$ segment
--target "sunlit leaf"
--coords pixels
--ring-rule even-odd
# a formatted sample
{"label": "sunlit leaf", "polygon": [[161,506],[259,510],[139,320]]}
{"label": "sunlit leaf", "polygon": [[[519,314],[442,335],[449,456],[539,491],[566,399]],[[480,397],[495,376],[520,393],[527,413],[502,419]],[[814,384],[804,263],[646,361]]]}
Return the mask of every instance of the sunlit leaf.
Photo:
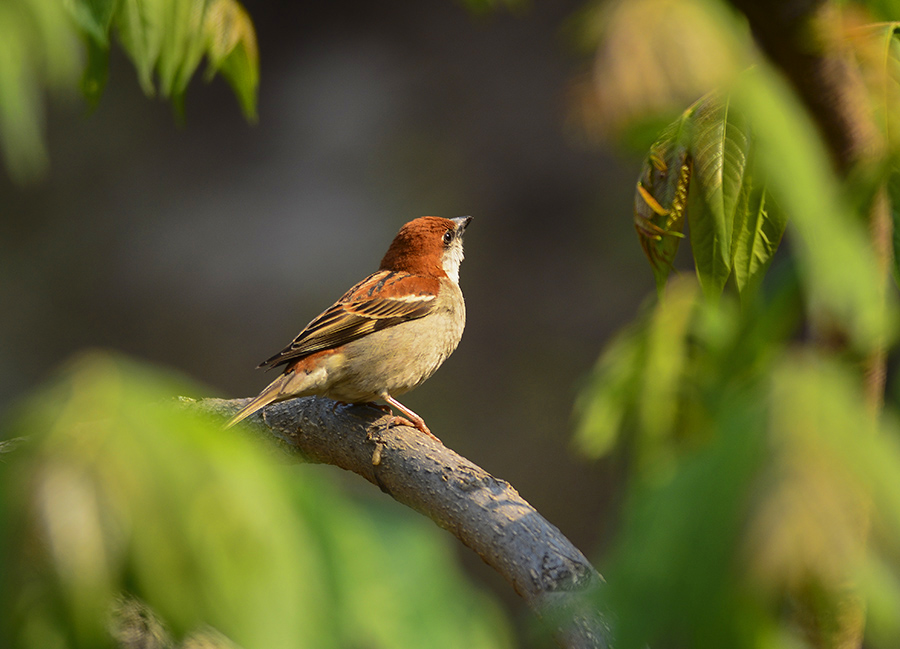
{"label": "sunlit leaf", "polygon": [[688,152],[693,132],[693,119],[696,106],[692,106],[677,120],[668,126],[650,148],[648,155],[643,164],[636,188],[634,202],[634,221],[641,245],[653,269],[658,291],[662,291],[669,275],[683,233],[693,162]]}
{"label": "sunlit leaf", "polygon": [[159,88],[162,94],[167,97],[172,97],[178,107],[183,103],[183,96],[191,77],[199,64],[207,45],[207,40],[204,28],[209,0],[180,0],[171,3],[170,16],[166,22],[158,65]]}
{"label": "sunlit leaf", "polygon": [[256,93],[259,80],[259,58],[255,33],[249,16],[240,4],[233,0],[213,0],[207,11],[204,28],[209,42],[209,64],[206,75],[209,80],[217,71],[224,76],[240,99],[242,108],[247,118],[252,120],[256,118]]}
{"label": "sunlit leaf", "polygon": [[64,4],[71,12],[77,23],[87,35],[99,45],[108,48],[109,44],[109,30],[111,22],[118,0],[65,0]]}
{"label": "sunlit leaf", "polygon": [[[886,150],[877,152],[882,155],[886,154],[895,156],[900,153],[900,40],[897,35],[900,30],[900,22],[872,24],[848,29],[844,36],[856,59],[863,83],[862,93],[857,90],[854,97],[856,101],[867,103],[875,124],[880,130],[881,139],[877,146]],[[869,155],[876,152],[870,151]]]}
{"label": "sunlit leaf", "polygon": [[149,95],[155,94],[155,87],[153,73],[160,55],[165,30],[165,13],[169,0],[119,0],[119,9],[115,17],[119,39],[123,47],[129,55],[138,72],[139,81],[145,93]]}
{"label": "sunlit leaf", "polygon": [[694,122],[694,134],[691,144],[691,153],[694,160],[695,176],[694,190],[702,195],[704,209],[689,209],[692,249],[698,276],[705,293],[713,297],[720,295],[731,271],[733,230],[741,199],[750,146],[750,136],[747,122],[728,97],[712,95],[698,105]]}
{"label": "sunlit leaf", "polygon": [[754,185],[751,180],[745,187],[747,198],[742,207],[743,216],[735,221],[736,227],[734,234],[733,255],[733,269],[736,287],[742,298],[756,290],[771,263],[785,230],[787,223],[786,214],[772,203],[764,187]]}

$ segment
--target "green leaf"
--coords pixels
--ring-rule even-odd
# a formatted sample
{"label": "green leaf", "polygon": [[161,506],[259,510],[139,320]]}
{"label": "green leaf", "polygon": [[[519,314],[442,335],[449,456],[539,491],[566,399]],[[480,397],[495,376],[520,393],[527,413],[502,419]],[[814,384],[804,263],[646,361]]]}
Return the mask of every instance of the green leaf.
{"label": "green leaf", "polygon": [[109,31],[118,0],[66,0],[64,4],[69,10],[80,28],[98,45],[108,49],[109,43]]}
{"label": "green leaf", "polygon": [[463,580],[454,561],[447,559],[454,553],[453,538],[436,531],[430,521],[385,499],[379,493],[353,501],[323,483],[315,490],[297,489],[299,509],[323,531],[315,551],[331,570],[333,592],[341,608],[329,621],[337,640],[336,647],[371,647],[375,649],[407,649],[413,647],[427,647],[437,649],[500,649],[512,646],[510,629],[496,603],[484,594],[477,592]]}
{"label": "green leaf", "polygon": [[120,0],[119,10],[115,18],[119,37],[123,47],[129,55],[138,72],[139,81],[145,93],[149,96],[155,95],[156,90],[153,78],[153,72],[159,59],[166,25],[165,16],[171,0]]}
{"label": "green leaf", "polygon": [[745,188],[746,200],[741,209],[743,216],[736,220],[733,266],[734,276],[738,292],[742,299],[756,291],[774,256],[786,228],[787,218],[783,211],[772,204],[764,186],[755,186],[751,181]]}
{"label": "green leaf", "polygon": [[897,285],[900,286],[900,169],[892,169],[888,176],[887,185],[888,196],[890,200],[893,229],[892,236],[893,251],[892,260],[892,274]]}
{"label": "green leaf", "polygon": [[[0,599],[16,608],[18,634],[27,634],[46,619],[68,636],[70,647],[106,646],[105,624],[112,599],[126,588],[157,612],[177,636],[207,623],[245,647],[296,647],[292,639],[305,632],[311,638],[323,638],[323,616],[330,608],[322,594],[325,576],[314,555],[297,550],[310,546],[315,531],[292,514],[285,482],[256,443],[223,430],[217,422],[163,404],[161,400],[184,389],[171,379],[106,354],[91,354],[73,362],[62,380],[33,398],[14,427],[29,440],[24,448],[5,460],[0,492],[15,514],[0,533],[10,535],[17,566]],[[0,638],[2,646],[22,646],[20,638]]]}
{"label": "green leaf", "polygon": [[692,202],[689,212],[691,243],[697,274],[705,294],[711,297],[720,295],[731,272],[733,232],[737,211],[740,204],[750,145],[749,131],[746,121],[728,98],[711,95],[697,107],[691,149],[695,171],[695,188],[704,199],[701,208],[699,202]]}
{"label": "green leaf", "polygon": [[673,435],[678,424],[685,369],[688,357],[688,343],[693,317],[698,303],[699,293],[697,285],[693,278],[681,278],[668,284],[665,294],[661,296],[647,328],[646,353],[642,367],[638,402],[639,454],[640,470],[649,473],[665,474],[673,465],[677,456],[677,443]]}
{"label": "green leaf", "polygon": [[204,29],[209,0],[180,0],[172,3],[170,11],[172,17],[168,20],[160,53],[159,68],[160,89],[164,96],[172,97],[176,104],[182,103],[184,93],[191,78],[207,48],[207,35]]}
{"label": "green leaf", "polygon": [[587,457],[596,459],[605,455],[611,451],[622,434],[626,417],[633,408],[638,396],[640,371],[645,357],[646,335],[644,327],[640,326],[625,330],[617,335],[607,346],[598,360],[588,383],[580,392],[575,408],[577,423],[574,441],[577,449]]}
{"label": "green leaf", "polygon": [[209,43],[208,50],[209,65],[206,74],[207,79],[211,79],[216,72],[220,72],[229,83],[240,100],[244,115],[253,122],[256,118],[256,102],[259,79],[259,58],[255,33],[249,16],[241,5],[234,0],[214,0],[207,11],[205,30]]}
{"label": "green leaf", "polygon": [[96,107],[101,98],[108,79],[108,70],[109,50],[92,39],[88,39],[87,46],[87,61],[80,84],[82,93],[92,108]]}
{"label": "green leaf", "polygon": [[897,37],[900,32],[900,22],[890,22],[862,26],[849,32],[847,42],[856,59],[863,84],[860,88],[854,86],[847,92],[854,92],[853,101],[868,102],[871,113],[871,117],[879,129],[887,150],[883,153],[894,155],[900,153],[900,41]]}
{"label": "green leaf", "polygon": [[161,646],[189,646],[182,637],[224,637],[222,645],[251,649],[367,647],[389,649],[412,647],[506,649],[512,644],[509,626],[497,605],[465,580],[453,555],[453,540],[430,522],[373,492],[371,502],[357,503],[326,482],[328,475],[309,466],[287,467],[271,459],[272,451],[239,431],[222,430],[222,421],[174,404],[171,396],[197,390],[184,382],[113,355],[96,352],[71,362],[62,377],[25,403],[4,434],[26,439],[0,460],[0,596],[0,647],[85,648],[112,647],[110,616],[114,609],[131,608],[138,619],[122,644],[148,646],[147,638],[134,638],[135,630],[152,627]]}
{"label": "green leaf", "polygon": [[692,124],[696,105],[686,110],[678,119],[665,128],[651,147],[642,167],[636,187],[634,202],[634,221],[641,245],[653,269],[658,292],[662,292],[671,270],[683,232],[692,167],[688,146],[692,136]]}
{"label": "green leaf", "polygon": [[900,153],[900,39],[897,38],[900,33],[900,23],[894,22],[880,27],[882,31],[880,40],[883,56],[877,68],[881,73],[879,93],[880,102],[876,105],[876,111],[883,129],[887,143],[892,153]]}
{"label": "green leaf", "polygon": [[764,67],[757,67],[743,76],[732,97],[754,126],[755,151],[759,161],[758,167],[766,179],[767,189],[788,214],[798,236],[795,241],[812,313],[826,314],[846,330],[858,351],[869,350],[891,337],[897,315],[895,299],[881,293],[879,275],[865,229],[836,188],[841,186],[830,165],[830,159],[814,127],[794,96],[779,77]]}
{"label": "green leaf", "polygon": [[616,646],[625,649],[671,644],[686,647],[756,647],[746,638],[747,628],[735,582],[736,549],[744,536],[743,519],[754,485],[754,478],[765,456],[765,438],[761,431],[765,414],[754,394],[748,394],[723,406],[701,433],[713,442],[685,459],[666,480],[637,483],[629,495],[621,531],[611,555],[605,559],[607,582],[600,609],[616,611]]}
{"label": "green leaf", "polygon": [[0,147],[8,169],[15,179],[22,182],[35,178],[47,168],[47,157],[43,140],[43,95],[47,89],[57,90],[75,85],[78,76],[79,44],[71,27],[71,17],[61,4],[54,2],[7,2],[0,2]]}
{"label": "green leaf", "polygon": [[149,95],[155,92],[153,73],[157,71],[160,94],[171,99],[178,113],[182,113],[185,91],[204,54],[208,57],[207,81],[218,72],[223,75],[237,96],[245,116],[252,121],[256,116],[256,98],[259,75],[259,63],[255,32],[249,15],[236,0],[119,0],[123,2],[116,18],[122,42],[138,69],[142,87]]}
{"label": "green leaf", "polygon": [[29,44],[26,40],[26,36],[15,23],[15,16],[4,16],[4,8],[0,7],[0,91],[0,136],[7,167],[21,180],[34,176],[43,171],[47,164],[47,157],[43,141],[40,120],[42,109],[40,90],[31,79],[32,70],[29,64]]}
{"label": "green leaf", "polygon": [[896,20],[897,16],[900,15],[900,2],[897,0],[863,0],[864,5],[872,17],[884,21]]}

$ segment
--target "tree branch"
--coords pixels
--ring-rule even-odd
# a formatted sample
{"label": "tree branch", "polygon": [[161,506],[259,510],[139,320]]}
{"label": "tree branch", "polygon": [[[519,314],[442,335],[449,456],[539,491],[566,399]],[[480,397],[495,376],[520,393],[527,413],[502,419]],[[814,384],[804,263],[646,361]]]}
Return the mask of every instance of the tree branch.
{"label": "tree branch", "polygon": [[[366,406],[343,406],[325,398],[306,397],[275,404],[247,419],[252,430],[307,462],[330,464],[361,475],[399,502],[423,514],[454,535],[503,576],[536,614],[552,625],[557,643],[567,649],[602,649],[611,645],[609,628],[597,609],[594,599],[603,579],[581,552],[507,483],[498,479],[446,447],[403,425],[387,427],[388,418],[382,411]],[[191,406],[226,418],[250,400],[205,399]]]}

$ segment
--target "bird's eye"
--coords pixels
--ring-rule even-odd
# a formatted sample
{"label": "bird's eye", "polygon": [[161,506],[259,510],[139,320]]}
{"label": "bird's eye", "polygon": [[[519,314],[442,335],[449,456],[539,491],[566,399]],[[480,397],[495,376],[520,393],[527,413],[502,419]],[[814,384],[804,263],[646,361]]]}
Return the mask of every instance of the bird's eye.
{"label": "bird's eye", "polygon": [[445,245],[449,245],[453,239],[453,235],[452,231],[449,230],[444,233],[443,238],[443,242]]}

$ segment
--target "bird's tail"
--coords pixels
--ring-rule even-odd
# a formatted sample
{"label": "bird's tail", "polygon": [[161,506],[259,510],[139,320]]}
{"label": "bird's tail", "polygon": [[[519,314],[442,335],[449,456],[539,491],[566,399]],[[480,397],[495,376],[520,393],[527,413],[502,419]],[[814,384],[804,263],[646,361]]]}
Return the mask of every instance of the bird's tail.
{"label": "bird's tail", "polygon": [[287,373],[280,376],[271,383],[257,396],[253,399],[233,416],[224,427],[229,428],[270,404],[290,398],[292,395],[285,389],[291,378],[293,378],[293,373]]}

